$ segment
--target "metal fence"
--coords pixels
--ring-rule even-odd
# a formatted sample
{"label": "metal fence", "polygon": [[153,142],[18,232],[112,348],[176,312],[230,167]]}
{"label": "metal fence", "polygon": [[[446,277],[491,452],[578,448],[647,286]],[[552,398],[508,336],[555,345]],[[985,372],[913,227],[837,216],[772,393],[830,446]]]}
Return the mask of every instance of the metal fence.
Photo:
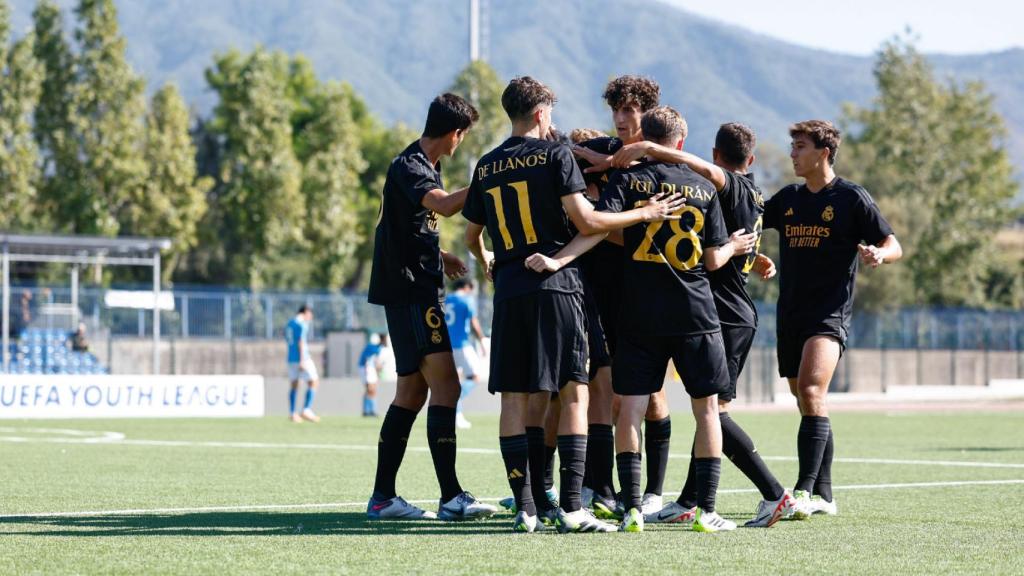
{"label": "metal fence", "polygon": [[[161,312],[161,335],[168,338],[211,339],[282,339],[285,325],[302,304],[310,305],[314,311],[313,340],[321,340],[329,331],[358,330],[384,331],[386,326],[382,307],[367,304],[365,293],[288,292],[259,292],[181,288],[173,289],[174,309]],[[849,341],[849,348],[890,349],[1024,351],[1024,310],[994,311],[959,309],[912,308],[878,313],[862,311],[854,314]],[[145,337],[151,331],[152,311],[109,307],[104,304],[105,288],[84,288],[79,291],[78,303],[83,319],[113,337]],[[15,286],[12,291],[12,316],[18,316],[21,293],[31,293],[29,314],[35,327],[48,328],[46,311],[72,302],[69,287]],[[754,347],[775,347],[775,303],[758,303],[760,325]],[[481,297],[478,302],[479,317],[485,332],[489,332],[491,316],[490,297]]]}
{"label": "metal fence", "polygon": [[[156,348],[151,340],[152,310],[107,307],[105,288],[80,289],[76,307],[69,288],[20,286],[12,292],[11,310],[15,337],[26,327],[50,332],[70,329],[78,319],[89,325],[91,349],[105,369],[117,373],[152,373],[156,357],[161,358],[159,372],[167,374],[262,374],[267,377],[282,377],[284,357],[283,329],[302,304],[313,306],[315,317],[310,346],[326,366],[330,351],[325,339],[329,332],[387,330],[382,307],[367,304],[365,294],[346,293],[219,290],[176,286],[171,293],[174,308],[161,312],[161,344]],[[832,381],[834,391],[885,392],[890,386],[924,384],[983,385],[996,378],[1024,378],[1024,310],[1006,311],[912,308],[879,313],[855,313],[846,352]],[[771,402],[786,385],[777,375],[774,303],[758,303],[760,326],[738,385],[746,402]],[[479,318],[485,332],[489,332],[492,314],[490,297],[485,295],[478,299]],[[11,352],[19,352],[23,344],[12,344]]]}

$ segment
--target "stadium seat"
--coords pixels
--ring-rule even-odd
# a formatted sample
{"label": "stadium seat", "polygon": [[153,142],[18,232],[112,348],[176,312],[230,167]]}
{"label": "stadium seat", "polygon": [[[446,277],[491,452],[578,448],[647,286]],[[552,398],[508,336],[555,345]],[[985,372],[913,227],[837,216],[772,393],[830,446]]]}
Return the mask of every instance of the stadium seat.
{"label": "stadium seat", "polygon": [[12,374],[110,374],[109,370],[90,352],[78,352],[70,350],[68,343],[70,339],[69,333],[62,330],[30,328],[19,333],[19,343],[12,343],[10,347],[11,358],[8,372]]}

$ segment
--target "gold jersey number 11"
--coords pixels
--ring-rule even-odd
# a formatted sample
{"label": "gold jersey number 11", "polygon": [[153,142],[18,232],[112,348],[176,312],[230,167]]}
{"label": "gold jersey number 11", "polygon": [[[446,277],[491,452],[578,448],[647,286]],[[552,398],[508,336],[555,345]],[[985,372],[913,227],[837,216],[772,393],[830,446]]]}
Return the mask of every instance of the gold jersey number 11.
{"label": "gold jersey number 11", "polygon": [[[527,245],[537,243],[537,236],[533,225],[527,185],[527,181],[518,181],[507,184],[516,192],[519,215]],[[514,245],[511,235],[507,226],[500,186],[487,189],[485,193],[491,195],[494,202],[499,231],[506,250],[511,250]]]}

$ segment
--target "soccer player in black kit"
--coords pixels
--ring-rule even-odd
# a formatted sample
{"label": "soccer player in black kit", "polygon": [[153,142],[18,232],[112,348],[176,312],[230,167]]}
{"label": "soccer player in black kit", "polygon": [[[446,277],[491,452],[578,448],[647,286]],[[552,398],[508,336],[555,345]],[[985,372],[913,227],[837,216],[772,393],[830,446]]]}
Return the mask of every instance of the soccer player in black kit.
{"label": "soccer player in black kit", "polygon": [[[659,105],[660,87],[654,79],[633,75],[625,75],[613,79],[606,86],[603,97],[611,112],[611,119],[616,131],[616,138],[596,138],[574,147],[574,153],[593,168],[584,175],[600,179],[602,188],[614,171],[610,166],[610,157],[624,145],[643,141],[641,122],[643,114]],[[620,518],[624,510],[610,493],[611,488],[610,473],[613,450],[611,389],[601,373],[597,373],[593,407],[590,411],[590,442],[594,443],[588,459],[593,493],[592,504],[596,514],[603,518]],[[587,254],[588,263],[583,264],[587,269],[588,283],[594,294],[602,325],[608,341],[609,360],[614,360],[617,326],[621,296],[619,289],[622,272],[622,248],[610,242],[603,242]],[[656,513],[663,508],[662,494],[669,457],[671,430],[671,418],[663,389],[652,396],[644,422],[647,481],[643,497],[644,513]]]}
{"label": "soccer player in black kit", "polygon": [[[697,427],[695,446],[699,504],[692,527],[698,531],[732,530],[736,526],[713,511],[720,469],[721,439],[717,394],[728,389],[728,372],[718,317],[705,270],[722,268],[735,255],[752,251],[757,235],[740,231],[728,235],[717,196],[711,183],[684,165],[644,162],[613,174],[602,195],[597,209],[613,213],[644,204],[659,193],[681,193],[687,202],[674,213],[680,220],[625,227],[623,231],[625,270],[617,352],[613,368],[613,387],[622,398],[615,432],[618,470],[626,512],[620,528],[630,533],[644,530],[640,485],[640,425],[652,394],[662,389],[669,360],[673,361],[690,396]],[[643,114],[642,127],[644,138],[668,147],[681,149],[686,135],[686,123],[676,110],[662,106]],[[596,242],[579,236],[553,259],[560,261],[578,254],[579,248]]]}
{"label": "soccer player in black kit", "polygon": [[[530,77],[513,78],[502,94],[502,104],[512,124],[512,136],[481,158],[475,169],[463,214],[469,221],[466,231],[467,246],[493,277],[495,284],[489,391],[501,394],[500,447],[517,510],[513,531],[532,532],[538,528],[538,515],[554,522],[561,532],[613,532],[616,526],[600,521],[581,505],[580,495],[587,444],[587,342],[579,271],[572,264],[556,272],[539,274],[525,266],[525,259],[536,252],[552,255],[574,237],[570,222],[580,230],[591,233],[595,221],[641,222],[662,218],[677,208],[678,203],[660,202],[610,218],[594,217],[592,208],[581,195],[587,186],[568,146],[548,141],[554,96],[550,89]],[[543,437],[533,447],[526,433],[527,420],[540,421],[553,392],[559,392],[561,410],[557,440],[561,481],[560,508],[553,509],[544,494],[543,477],[544,464]],[[485,249],[482,234],[486,227],[494,252]]]}
{"label": "soccer player in black kit", "polygon": [[[726,123],[717,131],[712,164],[691,153],[646,141],[628,145],[616,153],[611,164],[624,167],[646,156],[659,161],[684,164],[711,182],[717,191],[727,230],[749,230],[759,234],[754,253],[735,257],[726,265],[708,274],[722,330],[722,336],[726,351],[729,375],[729,388],[718,396],[723,441],[721,450],[758,488],[762,496],[755,518],[746,523],[746,527],[769,527],[791,511],[793,499],[772,474],[756,450],[751,439],[729,414],[729,404],[736,396],[737,381],[752,345],[757,326],[756,307],[746,291],[747,275],[752,272],[766,280],[775,275],[774,263],[766,256],[758,253],[765,200],[749,169],[754,161],[755,135],[749,127],[738,123]],[[697,499],[695,459],[691,457],[687,479],[679,497],[656,514],[645,514],[645,521],[657,523],[690,523],[695,515]]]}
{"label": "soccer player in black kit", "polygon": [[[450,194],[443,190],[439,158],[452,155],[479,115],[476,110],[460,96],[445,93],[430,104],[423,134],[392,161],[387,174],[375,235],[375,243],[368,301],[384,306],[398,373],[396,395],[381,426],[375,484],[367,509],[368,519],[426,519],[459,520],[488,517],[497,509],[479,501],[461,487],[456,474],[456,405],[461,391],[445,320],[443,279],[446,274],[453,279],[466,273],[466,267],[459,259],[440,250],[437,215],[456,215],[466,202],[466,188]],[[428,443],[441,490],[440,507],[436,515],[408,503],[396,494],[395,482],[415,418],[426,402],[429,390],[430,404],[426,416]]]}
{"label": "soccer player in black kit", "polygon": [[801,520],[815,513],[836,514],[837,508],[832,495],[831,468],[834,448],[826,398],[829,384],[845,346],[850,324],[858,260],[872,267],[901,259],[902,249],[890,226],[869,194],[863,187],[836,176],[833,168],[841,141],[839,131],[828,121],[809,120],[790,127],[791,154],[795,175],[804,179],[804,184],[791,184],[766,201],[763,226],[780,232],[780,292],[777,308],[777,351],[780,376],[787,378],[802,417],[798,435],[799,476],[793,494],[795,500],[794,517]]}

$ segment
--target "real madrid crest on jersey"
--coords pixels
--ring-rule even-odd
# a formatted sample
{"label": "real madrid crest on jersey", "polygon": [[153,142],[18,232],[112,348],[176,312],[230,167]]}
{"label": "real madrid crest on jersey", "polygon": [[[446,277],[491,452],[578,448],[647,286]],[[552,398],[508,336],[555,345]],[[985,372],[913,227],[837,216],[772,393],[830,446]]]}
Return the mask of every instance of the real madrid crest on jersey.
{"label": "real madrid crest on jersey", "polygon": [[822,220],[826,222],[831,222],[834,217],[834,212],[833,207],[829,204],[824,210],[821,215]]}

